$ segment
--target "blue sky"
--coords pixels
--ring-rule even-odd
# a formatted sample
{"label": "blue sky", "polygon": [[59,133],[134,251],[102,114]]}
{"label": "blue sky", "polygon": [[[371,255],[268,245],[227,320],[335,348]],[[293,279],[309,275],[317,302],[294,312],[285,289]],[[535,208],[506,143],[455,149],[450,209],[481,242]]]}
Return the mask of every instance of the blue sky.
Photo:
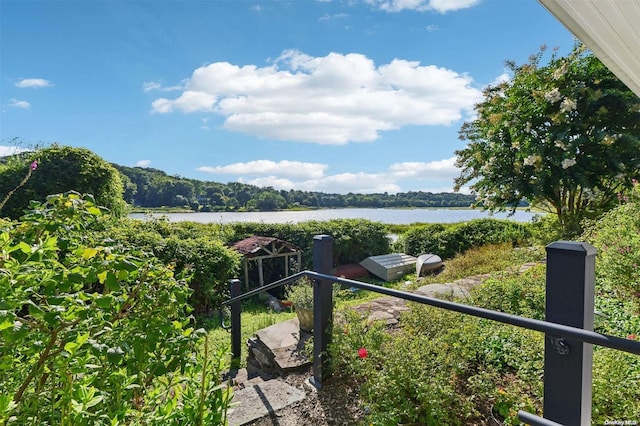
{"label": "blue sky", "polygon": [[152,167],[185,177],[222,182],[236,181],[275,188],[344,193],[361,192],[451,191],[457,174],[454,151],[466,145],[457,138],[461,123],[473,118],[473,105],[481,99],[482,87],[506,77],[505,59],[523,63],[544,44],[565,54],[571,50],[575,38],[535,0],[309,0],[278,1],[232,0],[129,0],[41,1],[0,0],[0,154],[9,152],[12,138],[20,137],[24,144],[53,143],[89,148],[108,161],[128,166]]}

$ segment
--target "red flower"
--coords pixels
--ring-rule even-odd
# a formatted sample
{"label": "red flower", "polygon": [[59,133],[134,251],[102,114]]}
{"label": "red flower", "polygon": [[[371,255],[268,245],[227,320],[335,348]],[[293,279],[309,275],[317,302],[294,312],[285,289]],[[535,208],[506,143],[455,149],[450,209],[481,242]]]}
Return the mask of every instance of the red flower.
{"label": "red flower", "polygon": [[636,340],[637,336],[635,334],[631,334],[627,336],[627,339]]}
{"label": "red flower", "polygon": [[362,359],[366,358],[368,356],[368,352],[366,348],[362,347],[358,350],[358,356]]}
{"label": "red flower", "polygon": [[281,303],[280,304],[285,307],[291,307],[293,304],[294,303],[288,300],[283,300],[279,302]]}

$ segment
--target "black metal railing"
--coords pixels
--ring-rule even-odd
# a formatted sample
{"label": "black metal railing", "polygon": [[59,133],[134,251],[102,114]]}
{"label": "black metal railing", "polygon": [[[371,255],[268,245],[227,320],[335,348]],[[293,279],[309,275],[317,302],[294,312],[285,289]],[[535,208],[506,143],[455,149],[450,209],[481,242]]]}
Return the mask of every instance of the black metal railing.
{"label": "black metal railing", "polygon": [[338,277],[329,274],[332,264],[332,238],[326,235],[314,236],[313,253],[313,271],[304,271],[241,295],[240,280],[231,281],[231,298],[223,304],[231,307],[231,324],[232,356],[239,361],[241,350],[241,302],[257,294],[295,281],[304,276],[313,279],[314,295],[314,329],[313,372],[312,383],[320,389],[328,371],[327,348],[331,341],[330,328],[333,312],[332,283],[353,287],[495,321],[545,333],[543,418],[524,412],[518,412],[520,420],[531,425],[589,425],[591,417],[592,344],[640,355],[640,342],[593,332],[594,313],[595,249],[588,244],[562,241],[547,246],[546,299],[545,321],[531,319],[458,303]]}

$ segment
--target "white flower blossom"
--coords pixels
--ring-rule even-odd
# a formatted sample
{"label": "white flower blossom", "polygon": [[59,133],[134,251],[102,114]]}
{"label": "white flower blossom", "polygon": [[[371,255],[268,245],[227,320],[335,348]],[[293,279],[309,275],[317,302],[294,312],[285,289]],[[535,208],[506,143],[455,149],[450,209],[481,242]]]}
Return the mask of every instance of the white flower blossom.
{"label": "white flower blossom", "polygon": [[568,144],[563,141],[559,140],[556,140],[554,143],[556,147],[560,148],[565,151],[567,151],[568,148]]}
{"label": "white flower blossom", "polygon": [[566,97],[562,102],[560,107],[560,111],[566,113],[570,112],[576,109],[577,105],[575,101]]}
{"label": "white flower blossom", "polygon": [[530,122],[526,122],[525,131],[526,133],[530,133],[532,128],[532,123]]}
{"label": "white flower blossom", "polygon": [[562,161],[562,168],[565,169],[566,169],[576,164],[576,162],[575,158],[571,158],[573,159],[566,159]]}
{"label": "white flower blossom", "polygon": [[560,67],[553,71],[553,78],[556,80],[560,79],[565,73],[567,69],[567,64],[565,63],[563,63]]}
{"label": "white flower blossom", "polygon": [[550,91],[544,94],[545,98],[548,102],[554,103],[557,102],[562,99],[562,96],[558,88],[555,88]]}
{"label": "white flower blossom", "polygon": [[524,161],[524,165],[529,166],[534,165],[539,157],[536,155],[529,155]]}

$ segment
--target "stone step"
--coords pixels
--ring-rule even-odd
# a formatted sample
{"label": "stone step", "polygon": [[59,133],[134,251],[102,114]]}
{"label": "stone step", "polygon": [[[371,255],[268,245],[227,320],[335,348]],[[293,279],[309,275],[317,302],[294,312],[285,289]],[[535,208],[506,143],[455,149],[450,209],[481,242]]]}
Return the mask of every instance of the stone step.
{"label": "stone step", "polygon": [[294,318],[274,324],[264,329],[257,331],[254,337],[250,338],[248,342],[248,348],[247,369],[250,373],[267,374],[275,376],[283,376],[291,372],[298,371],[305,368],[311,364],[311,359],[305,345],[313,335],[300,331],[298,319]]}
{"label": "stone step", "polygon": [[306,398],[306,392],[302,389],[296,388],[278,379],[271,379],[266,381],[249,383],[245,381],[245,387],[234,392],[232,403],[232,407],[228,414],[228,422],[229,426],[242,426],[275,413],[280,410]]}

